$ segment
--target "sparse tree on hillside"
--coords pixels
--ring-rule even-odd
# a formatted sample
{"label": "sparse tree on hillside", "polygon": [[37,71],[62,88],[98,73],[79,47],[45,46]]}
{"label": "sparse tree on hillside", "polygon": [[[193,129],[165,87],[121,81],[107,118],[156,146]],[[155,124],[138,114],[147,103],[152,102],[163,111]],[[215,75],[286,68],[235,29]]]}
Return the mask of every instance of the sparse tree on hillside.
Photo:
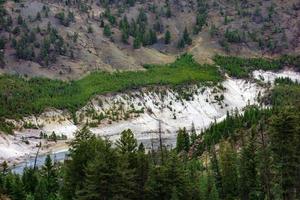
{"label": "sparse tree on hillside", "polygon": [[165,33],[164,40],[165,40],[165,44],[170,44],[171,40],[171,34],[169,30],[168,29]]}
{"label": "sparse tree on hillside", "polygon": [[110,26],[106,24],[104,27],[103,32],[103,33],[106,37],[110,37],[112,34]]}

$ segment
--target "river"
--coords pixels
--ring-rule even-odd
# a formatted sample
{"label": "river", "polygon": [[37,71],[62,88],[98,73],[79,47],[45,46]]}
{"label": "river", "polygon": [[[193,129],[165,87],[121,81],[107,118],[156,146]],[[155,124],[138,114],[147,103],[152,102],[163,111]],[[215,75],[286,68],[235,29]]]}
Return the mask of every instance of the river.
{"label": "river", "polygon": [[[35,159],[35,157],[31,157],[27,159],[26,162],[24,162],[20,163],[13,167],[11,169],[12,172],[18,174],[22,174],[24,169],[25,168],[34,167]],[[54,162],[60,162],[65,160],[68,153],[68,151],[61,151],[59,152],[58,152],[50,154],[51,158]],[[42,154],[44,155],[40,155],[37,157],[36,166],[39,167],[43,166],[45,161],[46,157],[48,154]]]}

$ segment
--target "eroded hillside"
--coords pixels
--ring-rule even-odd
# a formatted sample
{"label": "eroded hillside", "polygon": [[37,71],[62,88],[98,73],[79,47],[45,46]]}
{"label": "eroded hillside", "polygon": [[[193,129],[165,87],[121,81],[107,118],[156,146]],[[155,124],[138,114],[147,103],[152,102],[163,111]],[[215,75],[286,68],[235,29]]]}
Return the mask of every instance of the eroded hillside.
{"label": "eroded hillside", "polygon": [[18,1],[1,1],[0,19],[0,46],[1,72],[17,73],[32,76],[36,75],[63,79],[78,78],[85,73],[95,70],[141,70],[143,64],[156,63],[169,63],[174,61],[176,55],[186,51],[192,53],[198,62],[211,62],[211,58],[217,53],[222,53],[252,56],[275,56],[279,54],[299,54],[299,14],[300,4],[296,0],[286,1],[273,0],[269,1],[230,1],[218,0],[214,1],[200,0],[188,0],[143,1],[131,0],[107,1],[103,0],[91,1],[42,1],[38,0]]}

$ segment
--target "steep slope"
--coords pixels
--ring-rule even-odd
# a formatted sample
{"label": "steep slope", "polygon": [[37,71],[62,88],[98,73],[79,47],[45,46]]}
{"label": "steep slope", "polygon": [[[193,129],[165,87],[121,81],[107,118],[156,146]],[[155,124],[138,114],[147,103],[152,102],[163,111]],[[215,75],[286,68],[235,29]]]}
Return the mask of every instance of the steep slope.
{"label": "steep slope", "polygon": [[214,1],[200,0],[189,0],[141,1],[137,0],[129,1],[124,0],[112,1],[99,0],[95,1],[68,1],[52,0],[46,1],[34,0],[24,1],[1,1],[0,18],[0,66],[0,73],[14,73],[32,76],[41,76],[59,79],[73,79],[95,70],[141,70],[143,64],[156,63],[162,64],[174,61],[176,55],[186,51],[192,53],[199,62],[211,62],[211,58],[217,53],[250,56],[274,56],[284,54],[299,54],[299,14],[300,4],[297,0],[283,1],[276,0],[266,1],[249,0],[245,1],[232,1],[218,0]]}
{"label": "steep slope", "polygon": [[[91,130],[98,135],[114,140],[120,137],[120,130],[132,129],[137,139],[145,144],[146,148],[150,148],[153,145],[157,145],[158,139],[159,122],[161,125],[163,142],[170,147],[174,147],[176,134],[179,128],[185,127],[189,130],[193,127],[198,131],[208,127],[212,122],[224,120],[228,112],[233,112],[237,111],[242,112],[244,108],[248,105],[258,104],[263,95],[269,88],[268,84],[259,83],[238,79],[227,78],[223,83],[215,87],[201,86],[192,86],[178,91],[166,88],[155,89],[151,90],[147,89],[120,94],[100,96],[95,97],[91,102],[76,113],[78,121],[76,125],[73,121],[71,113],[57,110],[49,110],[37,116],[26,117],[22,120],[16,121],[12,121],[16,126],[17,131],[14,136],[2,136],[0,156],[2,160],[7,160],[10,162],[18,162],[23,160],[28,156],[33,155],[37,150],[37,144],[42,141],[42,147],[41,152],[60,151],[67,148],[64,138],[66,135],[68,139],[73,137],[74,132],[87,123]],[[277,73],[272,72],[254,71],[254,77],[265,82],[273,81],[277,77],[290,77],[294,80],[300,81],[300,74],[292,71],[284,71]],[[46,133],[51,139],[54,133],[58,141],[42,139]]]}

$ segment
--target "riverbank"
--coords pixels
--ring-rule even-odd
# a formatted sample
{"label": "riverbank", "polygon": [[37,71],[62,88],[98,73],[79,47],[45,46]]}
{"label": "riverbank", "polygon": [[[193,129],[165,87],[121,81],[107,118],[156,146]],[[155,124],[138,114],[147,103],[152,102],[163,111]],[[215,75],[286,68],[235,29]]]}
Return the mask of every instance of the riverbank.
{"label": "riverbank", "polygon": [[[189,130],[193,127],[198,132],[207,127],[215,121],[219,121],[223,120],[227,113],[236,110],[242,112],[247,105],[260,104],[259,99],[264,95],[265,91],[270,89],[271,85],[262,83],[272,82],[278,77],[290,77],[291,79],[300,81],[300,74],[290,70],[285,70],[278,72],[274,72],[256,71],[252,74],[255,80],[234,79],[229,77],[218,86],[192,86],[187,88],[181,92],[166,88],[160,91],[131,91],[131,92],[97,96],[76,113],[78,120],[78,124],[75,124],[69,112],[52,109],[39,115],[25,118],[20,122],[14,122],[21,129],[13,135],[2,135],[0,151],[0,162],[6,160],[8,161],[10,165],[20,163],[36,154],[37,150],[37,146],[41,140],[39,137],[41,132],[50,135],[54,133],[57,135],[65,135],[70,141],[73,137],[73,133],[79,129],[87,122],[91,131],[97,135],[108,138],[113,141],[118,139],[121,131],[130,128],[135,133],[135,137],[148,148],[157,142],[158,136],[159,123],[161,123],[162,137],[165,145],[167,145],[171,148],[175,146],[176,140],[176,133],[179,128],[185,127]],[[66,141],[50,142],[43,141],[43,147],[41,150],[41,154],[51,153],[67,149]],[[36,129],[27,129],[21,126],[25,123],[33,125]],[[101,121],[97,116],[102,116]]]}

